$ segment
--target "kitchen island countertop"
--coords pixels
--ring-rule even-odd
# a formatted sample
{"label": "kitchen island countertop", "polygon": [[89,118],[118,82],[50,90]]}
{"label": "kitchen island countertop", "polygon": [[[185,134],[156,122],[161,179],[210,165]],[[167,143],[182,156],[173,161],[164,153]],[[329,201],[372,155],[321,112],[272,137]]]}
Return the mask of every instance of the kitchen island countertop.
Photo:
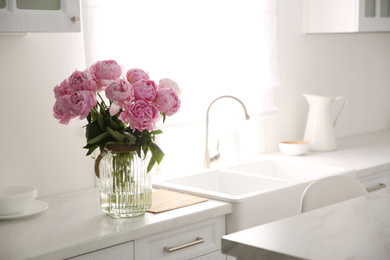
{"label": "kitchen island countertop", "polygon": [[388,190],[383,189],[364,196],[331,205],[291,217],[224,236],[222,240],[222,252],[234,256],[238,256],[240,260],[271,259],[310,259],[314,260],[325,259],[337,259],[341,260],[354,259],[366,259],[385,260],[389,259],[390,253],[390,195]]}

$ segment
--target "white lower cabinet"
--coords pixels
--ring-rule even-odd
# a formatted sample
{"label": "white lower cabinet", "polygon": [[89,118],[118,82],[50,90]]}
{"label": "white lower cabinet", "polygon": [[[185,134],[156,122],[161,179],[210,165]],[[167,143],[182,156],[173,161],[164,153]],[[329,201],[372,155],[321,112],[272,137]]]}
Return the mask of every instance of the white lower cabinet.
{"label": "white lower cabinet", "polygon": [[173,229],[135,240],[135,260],[162,259],[172,260],[177,259],[179,260],[190,259],[204,260],[209,259],[226,259],[226,257],[220,253],[221,247],[221,238],[225,233],[225,216],[221,216],[182,227]]}
{"label": "white lower cabinet", "polygon": [[69,259],[74,260],[104,260],[108,259],[123,260],[155,260],[159,259],[176,260],[226,260],[226,255],[221,253],[221,237],[226,234],[225,223],[225,216],[221,216],[181,227],[175,228],[138,239],[125,243],[78,256]]}
{"label": "white lower cabinet", "polygon": [[360,178],[359,179],[369,192],[370,192],[385,188],[389,189],[390,187],[390,172],[389,170],[387,171],[382,171],[366,177]]}
{"label": "white lower cabinet", "polygon": [[68,260],[105,260],[109,259],[122,260],[134,260],[134,242],[132,241],[130,242],[129,242],[103,249],[71,258]]}

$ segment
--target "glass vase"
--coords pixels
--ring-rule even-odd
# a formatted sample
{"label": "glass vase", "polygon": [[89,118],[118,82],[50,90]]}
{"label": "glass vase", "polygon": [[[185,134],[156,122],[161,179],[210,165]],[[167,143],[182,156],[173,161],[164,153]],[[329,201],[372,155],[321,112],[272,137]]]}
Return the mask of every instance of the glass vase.
{"label": "glass vase", "polygon": [[134,146],[124,144],[112,143],[108,143],[105,148],[98,163],[98,168],[100,183],[100,203],[102,211],[115,218],[123,218],[139,216],[143,214],[151,207],[152,199],[152,187],[150,174],[146,172],[144,156],[138,156]]}

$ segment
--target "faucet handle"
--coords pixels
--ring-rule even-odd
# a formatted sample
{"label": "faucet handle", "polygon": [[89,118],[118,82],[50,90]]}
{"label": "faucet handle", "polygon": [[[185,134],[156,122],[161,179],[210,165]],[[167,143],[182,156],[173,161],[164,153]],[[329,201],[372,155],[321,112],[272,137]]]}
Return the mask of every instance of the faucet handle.
{"label": "faucet handle", "polygon": [[219,154],[220,152],[220,140],[221,139],[217,138],[217,146],[216,150]]}
{"label": "faucet handle", "polygon": [[210,163],[216,161],[220,159],[220,140],[221,139],[217,138],[217,146],[216,151],[217,149],[217,154],[210,158]]}
{"label": "faucet handle", "polygon": [[210,162],[212,162],[216,161],[220,159],[220,153],[217,153],[216,155],[210,158]]}

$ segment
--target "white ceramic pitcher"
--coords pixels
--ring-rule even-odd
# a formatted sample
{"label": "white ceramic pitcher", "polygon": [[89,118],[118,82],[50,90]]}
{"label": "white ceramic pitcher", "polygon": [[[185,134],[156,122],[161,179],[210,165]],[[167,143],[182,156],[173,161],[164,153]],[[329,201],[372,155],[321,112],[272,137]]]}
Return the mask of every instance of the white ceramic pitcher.
{"label": "white ceramic pitcher", "polygon": [[[347,102],[345,98],[341,96],[333,97],[320,96],[316,95],[302,94],[307,100],[310,107],[305,130],[304,137],[305,141],[309,142],[309,150],[314,151],[332,151],[337,149],[337,145],[334,127],[336,124],[339,117]],[[333,121],[331,111],[331,105],[335,102],[340,100],[343,101],[343,104]]]}

